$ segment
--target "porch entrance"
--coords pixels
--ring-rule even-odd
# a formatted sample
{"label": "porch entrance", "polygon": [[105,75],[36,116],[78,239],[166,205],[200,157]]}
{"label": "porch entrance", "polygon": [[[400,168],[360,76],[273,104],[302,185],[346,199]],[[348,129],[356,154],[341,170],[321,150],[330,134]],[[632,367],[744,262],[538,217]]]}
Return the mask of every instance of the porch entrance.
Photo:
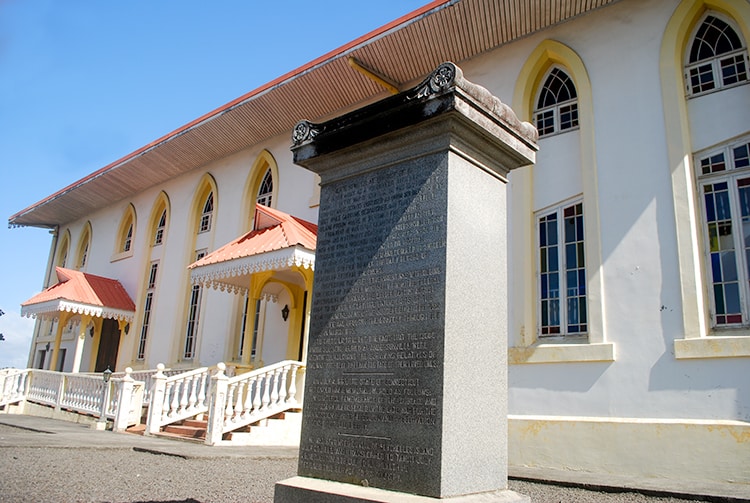
{"label": "porch entrance", "polygon": [[94,372],[102,372],[108,368],[114,370],[116,366],[120,337],[119,326],[117,320],[108,318],[103,320],[100,342]]}

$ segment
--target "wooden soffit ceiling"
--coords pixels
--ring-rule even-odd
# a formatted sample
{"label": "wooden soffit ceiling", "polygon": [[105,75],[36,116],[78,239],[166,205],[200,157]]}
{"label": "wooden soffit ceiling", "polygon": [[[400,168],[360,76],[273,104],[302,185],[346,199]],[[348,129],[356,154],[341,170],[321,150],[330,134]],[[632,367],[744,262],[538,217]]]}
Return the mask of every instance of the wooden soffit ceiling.
{"label": "wooden soffit ceiling", "polygon": [[357,106],[384,97],[387,93],[382,86],[352,67],[352,60],[400,89],[406,88],[429,73],[444,61],[461,62],[494,48],[601,7],[614,3],[619,0],[436,0],[409,14],[337,49],[225,105],[91,174],[9,218],[10,226],[54,227],[74,221],[94,211],[186,172],[291,130],[299,120],[320,121]]}

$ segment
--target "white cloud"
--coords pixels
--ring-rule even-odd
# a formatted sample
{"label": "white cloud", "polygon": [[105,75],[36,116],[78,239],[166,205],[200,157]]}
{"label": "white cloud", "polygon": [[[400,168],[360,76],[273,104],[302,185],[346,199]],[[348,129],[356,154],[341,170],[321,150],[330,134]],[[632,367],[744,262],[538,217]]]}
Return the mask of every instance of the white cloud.
{"label": "white cloud", "polygon": [[6,312],[0,319],[0,331],[3,335],[5,340],[0,341],[0,368],[9,367],[22,368],[26,368],[27,364],[28,356],[33,336],[33,330],[35,323],[33,319],[22,317],[19,314],[11,312]]}

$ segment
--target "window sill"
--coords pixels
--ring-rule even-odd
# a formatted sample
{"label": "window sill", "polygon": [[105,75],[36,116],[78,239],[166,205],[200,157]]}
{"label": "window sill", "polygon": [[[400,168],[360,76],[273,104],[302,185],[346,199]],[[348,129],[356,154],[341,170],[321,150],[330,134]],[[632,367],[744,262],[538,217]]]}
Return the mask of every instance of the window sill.
{"label": "window sill", "polygon": [[131,248],[131,250],[124,252],[120,252],[113,254],[110,260],[110,262],[114,262],[129,258],[133,256],[133,251]]}
{"label": "window sill", "polygon": [[680,359],[711,358],[750,357],[750,335],[739,335],[737,336],[711,336],[687,339],[676,339],[674,342],[675,358]]}
{"label": "window sill", "polygon": [[573,344],[561,344],[540,343],[527,347],[513,347],[508,350],[508,364],[556,363],[573,362],[592,362],[615,361],[615,348],[613,343]]}

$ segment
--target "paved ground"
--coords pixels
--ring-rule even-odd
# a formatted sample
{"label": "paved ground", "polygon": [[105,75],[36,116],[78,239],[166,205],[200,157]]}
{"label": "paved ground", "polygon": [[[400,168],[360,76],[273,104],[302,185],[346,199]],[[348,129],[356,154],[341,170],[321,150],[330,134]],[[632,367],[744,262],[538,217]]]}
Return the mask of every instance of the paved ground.
{"label": "paved ground", "polygon": [[[92,430],[86,425],[36,417],[0,414],[0,502],[72,502],[195,503],[223,502],[272,503],[275,482],[296,475],[297,449],[285,447],[245,447],[229,446],[213,447],[177,441]],[[573,479],[566,473],[541,473],[529,470],[511,475],[536,479],[540,476],[558,482],[554,484],[512,478],[509,483],[511,489],[530,496],[533,503],[614,503],[621,502],[644,503],[676,503],[695,500],[729,502],[750,501],[749,489],[730,485],[700,486],[684,482],[674,486],[621,479],[604,481],[594,477]],[[631,487],[641,487],[641,492],[632,492]]]}

